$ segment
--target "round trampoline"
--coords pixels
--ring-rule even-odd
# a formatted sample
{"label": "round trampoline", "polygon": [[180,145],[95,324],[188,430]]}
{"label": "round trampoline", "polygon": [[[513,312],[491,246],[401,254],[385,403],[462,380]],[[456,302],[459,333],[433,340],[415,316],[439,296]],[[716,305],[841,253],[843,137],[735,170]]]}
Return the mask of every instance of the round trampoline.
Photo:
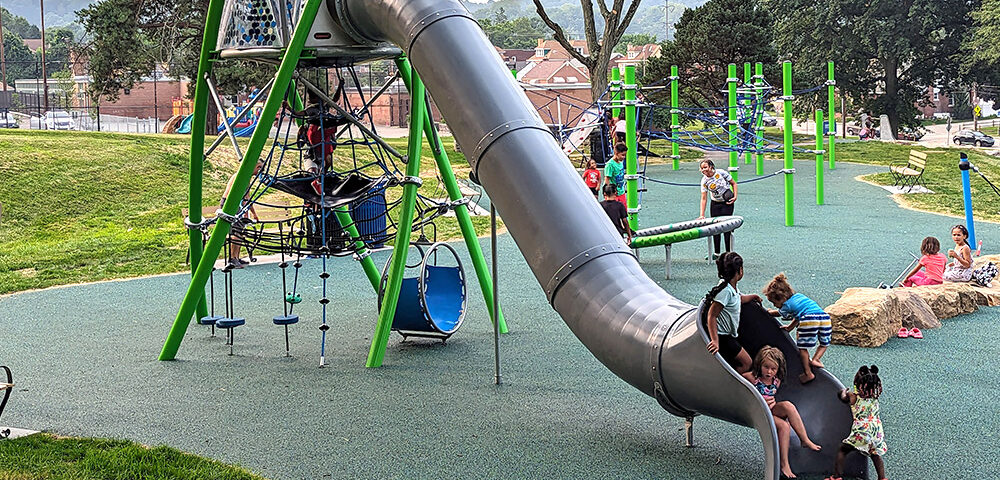
{"label": "round trampoline", "polygon": [[[425,253],[420,245],[415,245],[422,259],[415,265],[406,264],[408,269],[419,268],[417,277],[403,277],[398,301],[391,329],[398,332],[404,337],[413,336],[446,339],[456,332],[465,318],[466,288],[464,271],[456,250],[444,242],[433,243]],[[383,268],[379,296],[379,308],[381,308],[391,257]],[[438,265],[439,250],[446,250],[454,260],[455,266]]]}

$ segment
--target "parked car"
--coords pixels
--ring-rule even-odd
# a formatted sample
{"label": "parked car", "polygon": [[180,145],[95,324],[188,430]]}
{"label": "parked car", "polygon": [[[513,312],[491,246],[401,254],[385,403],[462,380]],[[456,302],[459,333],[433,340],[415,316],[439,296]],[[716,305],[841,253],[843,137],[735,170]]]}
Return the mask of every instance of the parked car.
{"label": "parked car", "polygon": [[769,127],[774,127],[777,125],[778,121],[776,117],[765,112],[762,116],[762,122],[764,126]]}
{"label": "parked car", "polygon": [[900,127],[897,140],[912,141],[918,141],[926,134],[926,130],[921,127],[915,128],[905,127]]}
{"label": "parked car", "polygon": [[45,128],[55,130],[70,130],[75,128],[75,124],[68,112],[61,110],[54,111],[49,111],[43,116]]}
{"label": "parked car", "polygon": [[993,137],[979,131],[973,130],[960,130],[953,138],[953,142],[957,145],[973,145],[979,147],[992,147],[995,142]]}
{"label": "parked car", "polygon": [[0,128],[19,128],[19,124],[16,118],[9,112],[0,112]]}

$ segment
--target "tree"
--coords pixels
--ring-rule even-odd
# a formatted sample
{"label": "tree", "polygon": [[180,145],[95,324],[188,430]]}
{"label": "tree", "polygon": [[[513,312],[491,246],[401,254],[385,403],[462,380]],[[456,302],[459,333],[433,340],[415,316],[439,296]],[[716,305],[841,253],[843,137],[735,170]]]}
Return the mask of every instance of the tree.
{"label": "tree", "polygon": [[28,22],[24,17],[13,14],[5,8],[0,7],[0,15],[2,15],[2,22],[4,28],[16,34],[21,38],[40,38],[40,31],[38,27]]}
{"label": "tree", "polygon": [[14,85],[15,80],[27,78],[37,78],[40,74],[39,66],[34,55],[27,46],[25,46],[22,39],[17,33],[7,30],[5,21],[3,35],[4,48],[6,68],[6,78],[8,85]]}
{"label": "tree", "polygon": [[478,21],[492,43],[496,46],[503,49],[534,49],[538,38],[544,38],[547,32],[545,26],[538,17],[520,17],[512,19],[507,19],[502,10],[492,19],[485,19]]}
{"label": "tree", "polygon": [[794,76],[818,82],[826,78],[825,59],[836,61],[838,87],[859,105],[875,114],[887,114],[891,130],[895,135],[902,124],[914,124],[917,112],[914,104],[927,100],[927,86],[955,88],[961,79],[960,65],[961,41],[968,34],[972,21],[971,12],[978,8],[981,0],[906,0],[899,2],[858,2],[854,0],[831,0],[824,2],[809,0],[770,0],[773,10],[787,13],[778,20],[775,29],[776,43],[783,58],[796,62]]}
{"label": "tree", "polygon": [[655,35],[640,33],[624,34],[614,49],[614,53],[627,54],[627,45],[634,45],[639,46],[649,44],[657,43],[657,39]]}
{"label": "tree", "polygon": [[607,73],[614,46],[619,43],[639,7],[640,0],[631,0],[627,10],[623,10],[625,0],[614,0],[610,9],[605,0],[596,0],[603,22],[603,28],[599,39],[595,19],[594,4],[593,0],[580,0],[582,8],[584,28],[583,28],[589,54],[585,55],[574,48],[562,27],[550,18],[540,0],[533,0],[539,17],[553,32],[554,39],[574,58],[582,63],[587,69],[590,76],[592,99],[597,100],[605,91],[609,82]]}
{"label": "tree", "polygon": [[[739,65],[739,78],[743,75],[743,62],[762,62],[767,68],[766,73],[776,73],[772,26],[774,20],[770,10],[759,0],[711,0],[698,8],[685,10],[676,26],[675,41],[664,42],[660,58],[650,59],[643,80],[645,84],[663,83],[669,75],[670,66],[675,64],[679,67],[682,104],[706,108],[726,105],[725,87],[728,76],[728,64],[733,63]],[[653,97],[658,101],[667,101],[667,91]]]}

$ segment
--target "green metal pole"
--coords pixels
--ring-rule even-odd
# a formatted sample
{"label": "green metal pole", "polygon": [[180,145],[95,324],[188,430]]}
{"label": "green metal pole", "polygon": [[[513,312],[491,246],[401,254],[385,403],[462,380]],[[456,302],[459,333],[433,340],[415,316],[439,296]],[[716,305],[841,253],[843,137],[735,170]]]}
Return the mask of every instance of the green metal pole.
{"label": "green metal pole", "polygon": [[[491,275],[475,230],[467,205],[461,204],[455,208],[456,217],[474,266],[489,313],[493,319],[493,294]],[[433,127],[430,114],[425,116],[424,127],[424,134],[427,138],[430,145],[443,182],[451,200],[453,201],[461,199],[463,195],[457,183],[454,172],[437,132]],[[410,65],[406,57],[396,60],[398,70],[405,85],[409,88],[411,84]],[[500,333],[508,333],[508,328],[504,319],[502,309],[497,314]]]}
{"label": "green metal pole", "polygon": [[824,143],[823,124],[824,115],[822,109],[817,109],[815,114],[816,120],[816,183],[816,199],[817,205],[824,205],[824,182],[823,147]]}
{"label": "green metal pole", "polygon": [[619,118],[620,111],[619,107],[621,99],[621,73],[618,67],[613,67],[612,72],[612,80],[609,89],[612,102],[612,114],[615,120]]}
{"label": "green metal pole", "polygon": [[827,83],[828,87],[828,123],[829,121],[828,136],[829,150],[828,155],[829,169],[832,170],[836,169],[835,161],[836,115],[835,86],[834,65],[834,61],[828,61],[828,79]]}
{"label": "green metal pole", "polygon": [[[793,143],[792,120],[792,102],[794,97],[792,95],[792,64],[789,60],[782,63],[783,98],[784,142],[784,169],[793,169]],[[785,172],[784,177],[785,209],[785,226],[794,226],[794,221],[793,174]]]}
{"label": "green metal pole", "polygon": [[[189,163],[189,181],[188,216],[190,221],[196,224],[202,222],[203,194],[203,180],[205,129],[209,90],[206,82],[212,70],[211,53],[216,44],[225,0],[210,0],[206,16],[206,21],[201,48],[196,82],[194,108],[191,130],[191,141]],[[189,229],[189,246],[192,275],[193,277],[203,254],[203,236],[201,230]],[[198,318],[208,315],[204,291],[202,291],[196,309]]]}
{"label": "green metal pole", "polygon": [[362,267],[374,290],[377,296],[381,278],[381,274],[371,257],[366,245],[360,238],[360,234],[354,221],[351,216],[347,204],[334,208],[334,211],[340,224],[346,231],[355,244]]}
{"label": "green metal pole", "polygon": [[[225,214],[231,216],[237,212],[248,188],[252,175],[265,143],[270,135],[270,128],[273,124],[298,62],[303,46],[323,0],[307,0],[290,42],[284,54],[274,82],[265,102],[258,124],[253,133],[241,164],[236,174],[232,189],[222,209]],[[196,269],[169,334],[159,356],[159,360],[173,360],[175,356],[198,303],[204,296],[204,286],[231,229],[231,223],[224,218],[220,218],[215,226]]]}
{"label": "green metal pole", "polygon": [[679,170],[679,162],[680,156],[678,140],[678,129],[680,128],[678,116],[679,111],[678,88],[678,66],[672,65],[670,69],[670,81],[671,127],[671,147],[672,169]]}
{"label": "green metal pole", "polygon": [[730,149],[729,154],[729,166],[730,174],[735,181],[738,181],[738,155],[737,150],[738,146],[737,113],[737,66],[734,64],[729,64],[727,81],[728,89],[728,122],[729,145]]}
{"label": "green metal pole", "polygon": [[[761,151],[763,147],[763,112],[759,115],[755,130],[756,134],[755,143],[757,151],[755,155],[755,171],[756,175],[763,175],[763,154]],[[756,88],[755,97],[762,111],[764,107],[764,100],[762,90],[764,81],[763,72],[763,64],[759,62],[755,64],[755,71],[754,84]]]}
{"label": "green metal pole", "polygon": [[[411,231],[419,185],[417,181],[405,181],[404,186],[397,232],[386,286],[376,330],[373,337],[366,365],[369,368],[380,367],[383,362],[403,280],[410,241]],[[408,138],[406,176],[407,180],[419,180],[422,142],[422,130],[424,125],[425,107],[425,86],[419,77],[411,70],[411,113]]]}
{"label": "green metal pole", "polygon": [[[751,63],[745,61],[743,71],[743,83],[744,89],[748,88],[751,84],[752,78],[752,70]],[[744,153],[744,164],[752,164],[752,156],[749,152],[745,150]],[[753,112],[755,108],[751,108],[747,111]],[[742,133],[745,135],[745,132]]]}
{"label": "green metal pole", "polygon": [[635,101],[636,97],[635,66],[630,65],[625,67],[625,83],[624,87],[626,124],[626,144],[628,148],[626,156],[626,181],[627,209],[630,227],[634,230],[638,230],[638,214],[639,210],[638,197],[637,152],[636,109]]}

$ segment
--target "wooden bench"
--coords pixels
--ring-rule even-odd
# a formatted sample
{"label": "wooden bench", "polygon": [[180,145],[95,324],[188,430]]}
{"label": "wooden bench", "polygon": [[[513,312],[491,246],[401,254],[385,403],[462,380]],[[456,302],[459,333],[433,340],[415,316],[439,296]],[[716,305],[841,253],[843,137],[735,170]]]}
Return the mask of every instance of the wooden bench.
{"label": "wooden bench", "polygon": [[[301,215],[301,210],[294,208],[283,208],[276,206],[267,206],[255,205],[254,210],[261,222],[279,222],[292,219]],[[219,208],[215,206],[202,207],[202,215],[203,221],[207,220],[214,219]],[[266,225],[263,231],[268,232],[277,232],[279,230],[276,224]],[[185,207],[181,212],[182,218],[186,221],[189,217],[189,209]],[[186,255],[185,264],[190,263],[190,250],[188,250]],[[290,207],[297,207],[293,205],[287,205]]]}
{"label": "wooden bench", "polygon": [[921,184],[922,175],[925,169],[927,153],[914,150],[910,150],[908,163],[904,164],[898,163],[890,165],[889,172],[893,176],[894,186],[898,186],[902,188],[906,188],[908,192],[914,187]]}

